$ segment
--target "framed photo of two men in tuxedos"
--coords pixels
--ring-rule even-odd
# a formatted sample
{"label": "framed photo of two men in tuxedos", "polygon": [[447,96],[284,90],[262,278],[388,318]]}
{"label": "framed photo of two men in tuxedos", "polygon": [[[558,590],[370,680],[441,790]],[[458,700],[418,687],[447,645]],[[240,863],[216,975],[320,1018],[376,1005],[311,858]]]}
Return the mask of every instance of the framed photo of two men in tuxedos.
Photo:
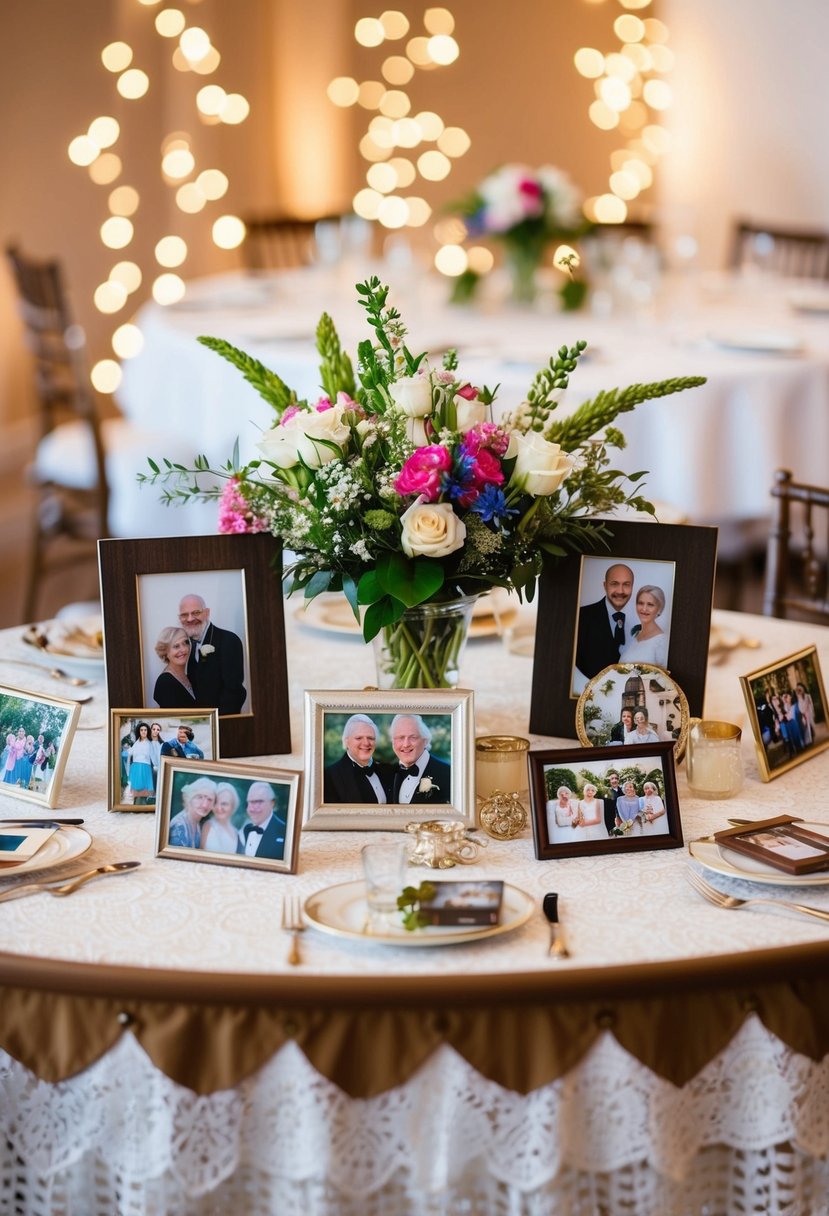
{"label": "framed photo of two men in tuxedos", "polygon": [[218,710],[220,750],[222,757],[291,753],[282,591],[280,582],[281,550],[279,542],[268,534],[140,539],[110,539],[98,541],[109,705],[144,707],[149,715],[158,709],[183,711]]}
{"label": "framed photo of two men in tuxedos", "polygon": [[701,716],[704,696],[716,556],[717,528],[610,520],[602,521],[607,546],[586,554],[574,554],[546,565],[540,579],[530,721],[530,732],[567,738],[576,736],[576,706],[581,693],[603,669],[621,664],[658,666],[668,672],[685,693],[691,716]]}
{"label": "framed photo of two men in tuxedos", "polygon": [[471,828],[475,825],[473,695],[469,690],[379,691],[313,691],[305,693],[306,774],[303,825],[305,830],[332,830],[401,829],[409,823],[436,819],[455,820]]}

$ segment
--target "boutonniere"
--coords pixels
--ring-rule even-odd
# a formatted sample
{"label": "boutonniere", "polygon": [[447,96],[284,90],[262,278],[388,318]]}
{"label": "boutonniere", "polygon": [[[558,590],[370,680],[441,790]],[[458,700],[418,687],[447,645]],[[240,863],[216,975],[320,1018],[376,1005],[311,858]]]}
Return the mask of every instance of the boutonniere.
{"label": "boutonniere", "polygon": [[199,647],[199,653],[201,657],[206,657],[215,652],[215,647],[209,644],[204,644]]}
{"label": "boutonniere", "polygon": [[425,776],[420,779],[418,787],[418,793],[430,793],[433,791],[439,791],[439,787],[429,776]]}

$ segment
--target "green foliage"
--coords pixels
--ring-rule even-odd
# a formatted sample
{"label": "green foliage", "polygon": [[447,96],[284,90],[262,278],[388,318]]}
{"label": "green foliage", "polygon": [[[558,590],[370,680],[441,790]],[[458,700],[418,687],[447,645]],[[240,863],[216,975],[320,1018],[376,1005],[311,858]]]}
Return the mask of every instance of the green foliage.
{"label": "green foliage", "polygon": [[436,886],[427,880],[423,882],[417,887],[407,886],[397,899],[397,906],[402,914],[402,922],[407,931],[414,931],[427,926],[430,922],[428,917],[420,910],[421,904],[431,901],[436,893]]}
{"label": "green foliage", "polygon": [[557,800],[557,792],[560,787],[565,786],[575,794],[578,788],[578,780],[575,773],[572,769],[561,767],[552,767],[545,770],[544,774],[548,800]]}
{"label": "green foliage", "polygon": [[347,353],[343,352],[339,336],[331,318],[327,313],[323,313],[316,330],[316,339],[317,349],[321,359],[320,372],[321,387],[333,403],[340,391],[353,398],[356,391],[354,375],[351,360]]}
{"label": "green foliage", "polygon": [[624,389],[616,388],[598,393],[595,398],[583,403],[569,417],[550,423],[544,430],[545,437],[550,441],[559,443],[565,451],[571,452],[611,423],[621,413],[630,411],[644,401],[665,396],[706,384],[706,377],[689,376],[642,384],[635,384]]}
{"label": "green foliage", "polygon": [[196,340],[218,354],[242,372],[244,379],[254,387],[261,397],[272,406],[276,415],[280,418],[286,407],[299,403],[296,393],[287,386],[276,373],[268,369],[258,360],[236,348],[223,339],[207,336],[201,336]]}

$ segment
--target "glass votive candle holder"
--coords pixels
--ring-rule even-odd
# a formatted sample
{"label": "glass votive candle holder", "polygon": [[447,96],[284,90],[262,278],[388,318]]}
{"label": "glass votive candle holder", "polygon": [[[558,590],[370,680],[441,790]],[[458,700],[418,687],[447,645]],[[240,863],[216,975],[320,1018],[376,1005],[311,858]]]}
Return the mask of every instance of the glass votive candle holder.
{"label": "glass votive candle holder", "polygon": [[708,799],[724,799],[732,796],[740,790],[743,782],[743,769],[741,753],[741,728],[730,722],[692,719],[689,731],[685,757],[687,783],[692,796]]}
{"label": "glass votive candle holder", "polygon": [[518,793],[529,789],[527,761],[530,744],[526,738],[500,735],[479,736],[475,743],[476,762],[475,766],[476,794],[479,799],[486,800],[497,790]]}

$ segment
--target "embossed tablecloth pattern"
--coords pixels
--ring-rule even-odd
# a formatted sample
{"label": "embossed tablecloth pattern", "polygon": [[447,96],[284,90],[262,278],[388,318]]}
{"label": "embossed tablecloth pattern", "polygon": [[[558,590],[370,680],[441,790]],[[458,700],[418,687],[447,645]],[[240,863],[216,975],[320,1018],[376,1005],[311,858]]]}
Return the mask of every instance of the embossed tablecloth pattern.
{"label": "embossed tablecloth pattern", "polygon": [[[290,1044],[238,1088],[198,1098],[155,1070],[129,1033],[84,1073],[52,1087],[2,1053],[2,1129],[28,1167],[25,1181],[1,1181],[30,1191],[32,1213],[60,1210],[37,1206],[36,1191],[55,1205],[92,1187],[119,1195],[123,1213],[220,1211],[244,1190],[249,1213],[268,1212],[266,1197],[277,1182],[285,1212],[464,1211],[591,1212],[601,1201],[615,1212],[626,1195],[638,1216],[712,1203],[729,1212],[751,1211],[760,1185],[764,1212],[817,1213],[828,1181],[817,1158],[829,1152],[829,1089],[826,1064],[794,1054],[750,1018],[728,1048],[681,1090],[658,1078],[604,1034],[566,1077],[522,1097],[483,1078],[449,1047],[438,1052],[406,1084],[367,1102],[349,1098],[316,1073]],[[93,884],[66,902],[40,896],[3,905],[4,946],[17,954],[81,962],[268,975],[289,971],[276,915],[284,890],[307,896],[321,886],[358,877],[361,833],[306,833],[301,842],[299,874],[291,877],[154,858],[153,816],[106,812],[104,690],[95,689],[69,758],[58,813],[83,815],[95,839],[83,864],[135,857],[145,863],[132,875]],[[825,926],[780,912],[725,914],[702,902],[684,879],[685,850],[538,863],[528,835],[506,845],[491,841],[482,861],[463,874],[506,878],[538,898],[549,888],[559,891],[576,969],[675,960],[826,941]],[[536,917],[516,932],[486,943],[443,950],[382,949],[305,932],[303,974],[330,977],[478,975],[515,975],[543,967],[546,926]],[[747,783],[727,805],[690,799],[680,768],[679,789],[686,840],[721,826],[725,814],[750,817],[789,812],[829,822],[823,791],[829,752],[768,784],[760,783],[749,731],[743,741]],[[302,689],[363,686],[374,681],[371,654],[358,638],[326,638],[295,622],[287,602],[294,755],[256,760],[301,768]],[[495,639],[470,643],[463,673],[476,691],[476,732],[526,734],[530,660],[508,656]],[[719,623],[766,639],[761,650],[736,650],[709,672],[707,716],[745,718],[737,674],[779,659],[817,636],[824,670],[829,670],[827,631],[722,614]],[[1,664],[2,682],[55,693],[48,675]],[[22,802],[0,795],[0,815],[33,813]],[[21,655],[14,633],[0,634],[0,657]],[[265,1143],[295,1145],[296,1152],[256,1153],[265,1127]],[[807,901],[829,909],[829,889],[812,888]],[[747,885],[718,878],[718,884],[740,893]]]}

